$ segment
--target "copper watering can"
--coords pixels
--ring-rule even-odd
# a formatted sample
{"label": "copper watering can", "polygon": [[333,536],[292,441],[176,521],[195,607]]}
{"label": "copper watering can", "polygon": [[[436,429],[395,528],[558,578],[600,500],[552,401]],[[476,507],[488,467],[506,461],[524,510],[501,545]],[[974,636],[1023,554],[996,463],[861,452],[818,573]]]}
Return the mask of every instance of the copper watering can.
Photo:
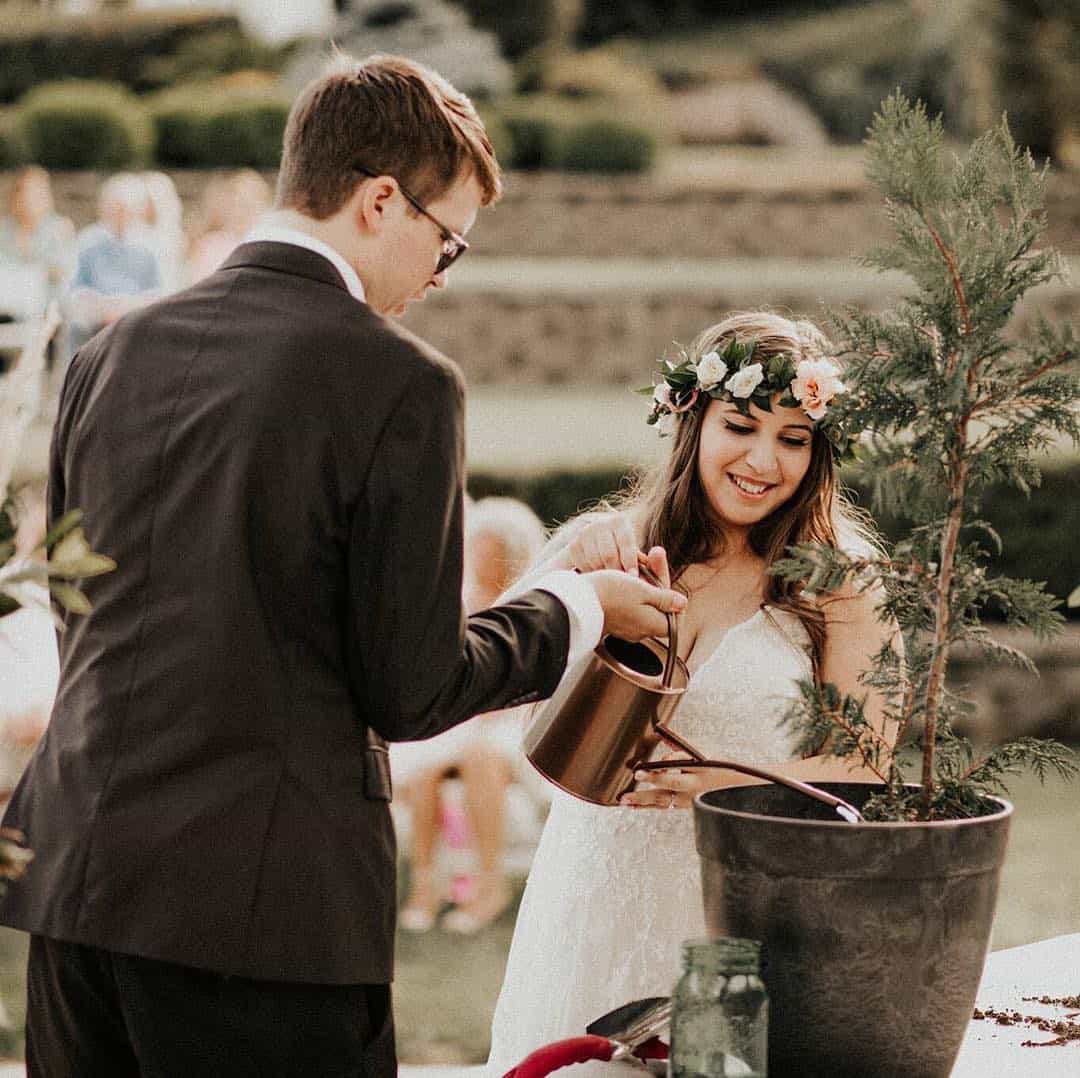
{"label": "copper watering can", "polygon": [[[733,770],[783,785],[832,806],[848,823],[862,820],[858,810],[847,802],[806,783],[753,766],[726,760],[711,760],[675,732],[668,725],[688,685],[690,672],[678,655],[678,618],[669,612],[667,642],[652,637],[635,644],[609,634],[600,641],[581,676],[570,684],[565,680],[541,708],[525,734],[523,745],[527,759],[548,781],[581,800],[604,806],[618,805],[620,797],[635,787],[634,771],[698,767]],[[686,754],[686,758],[650,761],[661,740]],[[640,566],[641,575],[656,587],[660,583],[645,565]]]}

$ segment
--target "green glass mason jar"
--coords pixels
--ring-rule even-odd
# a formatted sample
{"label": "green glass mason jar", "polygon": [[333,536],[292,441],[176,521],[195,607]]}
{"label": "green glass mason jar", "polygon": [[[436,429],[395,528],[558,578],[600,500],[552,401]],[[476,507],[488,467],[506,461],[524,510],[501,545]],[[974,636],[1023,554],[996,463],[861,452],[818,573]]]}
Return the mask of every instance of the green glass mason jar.
{"label": "green glass mason jar", "polygon": [[682,950],[683,973],[673,992],[669,1056],[671,1078],[765,1078],[767,1071],[767,994],[759,973],[760,942],[746,939],[686,940]]}

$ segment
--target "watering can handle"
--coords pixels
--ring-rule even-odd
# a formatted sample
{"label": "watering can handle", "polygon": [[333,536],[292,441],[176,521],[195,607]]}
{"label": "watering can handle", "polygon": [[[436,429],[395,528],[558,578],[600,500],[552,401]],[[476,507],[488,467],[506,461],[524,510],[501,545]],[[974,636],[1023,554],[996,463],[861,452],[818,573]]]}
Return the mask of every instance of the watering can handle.
{"label": "watering can handle", "polygon": [[[666,689],[671,687],[678,658],[678,625],[677,616],[673,611],[666,614],[668,625],[668,643],[667,654],[663,671],[661,685]],[[662,587],[660,580],[650,569],[644,556],[639,553],[639,573],[648,583],[655,587]]]}

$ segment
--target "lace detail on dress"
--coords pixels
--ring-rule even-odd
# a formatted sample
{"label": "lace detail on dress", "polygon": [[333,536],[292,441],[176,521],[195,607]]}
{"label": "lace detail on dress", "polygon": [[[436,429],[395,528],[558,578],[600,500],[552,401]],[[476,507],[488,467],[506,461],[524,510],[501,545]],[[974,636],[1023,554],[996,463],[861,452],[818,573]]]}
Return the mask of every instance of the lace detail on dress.
{"label": "lace detail on dress", "polygon": [[[533,865],[521,907],[493,1026],[489,1075],[501,1075],[533,1050],[550,1041],[583,1034],[587,1024],[609,1010],[634,999],[670,993],[678,974],[681,941],[704,933],[698,857],[694,848],[692,812],[598,807],[557,792]],[[765,608],[730,629],[713,654],[694,672],[671,726],[705,754],[765,764],[792,759],[795,739],[780,721],[797,693],[796,681],[810,676],[809,639],[799,619],[789,612]],[[587,1070],[610,1071],[612,1065],[574,1067],[573,1078],[585,1078]]]}

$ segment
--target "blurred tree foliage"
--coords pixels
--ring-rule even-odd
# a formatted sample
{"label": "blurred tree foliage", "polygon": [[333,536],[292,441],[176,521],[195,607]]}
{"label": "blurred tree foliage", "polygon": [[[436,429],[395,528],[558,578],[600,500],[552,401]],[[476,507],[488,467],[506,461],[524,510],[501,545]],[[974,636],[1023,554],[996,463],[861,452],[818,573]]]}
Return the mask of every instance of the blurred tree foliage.
{"label": "blurred tree foliage", "polygon": [[692,30],[704,23],[743,19],[793,15],[858,4],[861,0],[726,0],[722,5],[713,0],[622,0],[616,4],[609,0],[581,0],[582,16],[578,29],[578,37],[582,43],[595,44],[619,35],[651,37],[673,32]]}
{"label": "blurred tree foliage", "polygon": [[553,33],[555,22],[555,0],[454,0],[465,9],[474,24],[497,34],[503,54],[511,59],[515,59],[532,49],[545,43]]}
{"label": "blurred tree foliage", "polygon": [[[993,99],[980,104],[984,113],[1008,110],[1010,125],[1018,141],[1038,153],[1066,159],[1073,167],[1080,167],[1080,0],[974,0],[973,22],[990,28],[989,68],[997,74],[992,86]],[[963,40],[957,40],[958,49],[963,50]]]}

